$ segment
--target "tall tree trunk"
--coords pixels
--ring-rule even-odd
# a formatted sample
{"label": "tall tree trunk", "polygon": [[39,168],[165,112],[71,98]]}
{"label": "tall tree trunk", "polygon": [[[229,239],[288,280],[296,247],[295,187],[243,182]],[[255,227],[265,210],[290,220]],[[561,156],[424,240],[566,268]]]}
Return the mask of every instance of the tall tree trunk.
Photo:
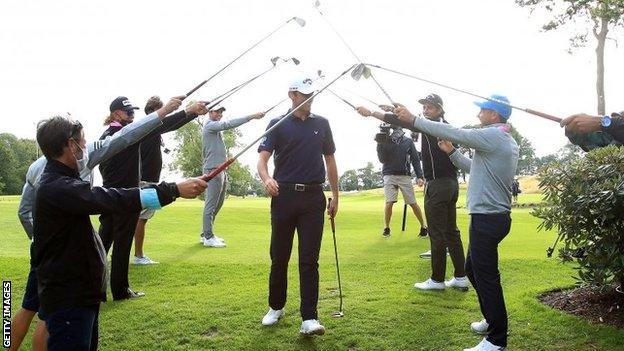
{"label": "tall tree trunk", "polygon": [[599,33],[595,27],[594,32],[598,43],[596,48],[597,68],[596,84],[597,100],[597,112],[600,116],[605,114],[605,103],[604,80],[604,55],[605,43],[608,31],[608,20],[601,18],[600,21],[600,29]]}

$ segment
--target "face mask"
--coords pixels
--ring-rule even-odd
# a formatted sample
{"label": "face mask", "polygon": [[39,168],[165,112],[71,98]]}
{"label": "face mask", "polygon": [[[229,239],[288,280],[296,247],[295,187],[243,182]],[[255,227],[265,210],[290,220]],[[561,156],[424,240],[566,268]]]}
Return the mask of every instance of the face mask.
{"label": "face mask", "polygon": [[76,163],[78,171],[81,175],[86,168],[87,170],[88,158],[88,154],[86,149],[83,149],[74,139],[74,142],[79,149],[81,150],[82,156],[80,159],[76,158]]}

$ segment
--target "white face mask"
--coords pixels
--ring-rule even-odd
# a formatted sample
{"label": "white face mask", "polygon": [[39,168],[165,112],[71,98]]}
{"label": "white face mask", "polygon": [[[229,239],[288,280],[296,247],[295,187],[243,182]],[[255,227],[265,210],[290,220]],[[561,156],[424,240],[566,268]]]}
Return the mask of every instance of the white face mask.
{"label": "white face mask", "polygon": [[81,150],[82,156],[80,159],[76,158],[76,162],[77,170],[81,175],[86,168],[87,170],[88,158],[88,153],[86,149],[83,149],[74,139],[74,142],[79,149]]}

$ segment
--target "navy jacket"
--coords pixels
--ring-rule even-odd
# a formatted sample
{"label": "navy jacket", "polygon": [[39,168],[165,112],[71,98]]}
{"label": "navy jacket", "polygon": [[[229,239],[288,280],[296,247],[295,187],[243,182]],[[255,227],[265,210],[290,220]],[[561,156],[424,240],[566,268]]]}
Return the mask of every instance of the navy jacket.
{"label": "navy jacket", "polygon": [[378,143],[377,148],[378,160],[383,164],[382,173],[384,175],[411,175],[411,170],[410,163],[413,168],[417,178],[423,178],[423,173],[420,164],[420,157],[411,139],[403,136],[396,142],[390,141],[383,143]]}
{"label": "navy jacket", "polygon": [[[140,192],[139,188],[127,189],[107,189],[100,187],[91,188],[90,182],[81,180],[77,171],[55,160],[48,160],[37,191],[33,213],[34,221],[34,249],[32,259],[38,278],[38,290],[42,311],[47,315],[63,308],[94,305],[106,299],[105,289],[106,253],[100,238],[94,231],[89,216],[96,214],[133,211],[137,212],[141,210]],[[171,203],[179,194],[174,183],[162,183],[151,187],[156,189],[161,206]]]}

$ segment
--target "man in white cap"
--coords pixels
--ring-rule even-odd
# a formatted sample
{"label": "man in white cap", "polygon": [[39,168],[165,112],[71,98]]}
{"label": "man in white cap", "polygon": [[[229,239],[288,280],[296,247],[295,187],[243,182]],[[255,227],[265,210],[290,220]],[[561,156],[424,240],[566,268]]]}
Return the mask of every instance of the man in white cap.
{"label": "man in white cap", "polygon": [[[332,191],[332,196],[328,208],[329,216],[335,216],[338,209],[338,175],[334,156],[335,147],[330,126],[327,119],[310,112],[312,100],[306,101],[314,94],[313,81],[308,78],[296,79],[290,86],[288,95],[291,100],[293,109],[301,105],[289,117],[279,117],[271,121],[267,128],[271,128],[282,118],[288,118],[266,136],[259,146],[258,172],[271,199],[271,223],[272,227],[270,255],[272,260],[269,284],[269,310],[262,320],[264,326],[274,325],[283,316],[287,293],[287,271],[295,229],[298,234],[299,273],[301,296],[300,312],[303,321],[299,332],[306,335],[323,335],[326,329],[319,323],[317,312],[319,278],[318,261],[323,230],[326,201],[323,191],[326,175]],[[268,159],[274,154],[274,172],[272,177],[268,171]]]}
{"label": "man in white cap", "polygon": [[[478,115],[482,128],[472,129],[461,129],[442,123],[438,123],[421,118],[417,118],[401,105],[393,111],[399,118],[425,133],[441,139],[438,143],[441,149],[448,153],[454,165],[470,174],[470,180],[467,192],[467,207],[471,218],[469,230],[469,245],[466,260],[466,272],[477,294],[481,311],[485,319],[471,324],[471,328],[475,333],[487,335],[477,346],[463,351],[485,351],[504,350],[507,346],[508,321],[498,267],[498,246],[511,230],[511,191],[513,179],[516,172],[518,157],[518,146],[511,134],[507,121],[511,113],[510,101],[503,95],[492,95],[488,100],[474,103],[481,109]],[[451,142],[461,144],[474,149],[474,156],[472,160],[464,156],[454,148]]]}
{"label": "man in white cap", "polygon": [[[254,119],[259,119],[264,117],[264,112],[259,112],[245,117],[228,120],[222,120],[223,113],[226,109],[222,106],[209,111],[209,119],[204,122],[202,130],[202,145],[203,167],[204,174],[208,174],[228,159],[227,152],[222,136],[222,131],[235,128]],[[225,198],[227,183],[227,176],[225,172],[221,172],[209,182],[206,191],[203,215],[203,226],[200,239],[202,244],[206,247],[221,248],[226,246],[225,241],[214,234],[213,229],[214,222],[218,213],[222,206]]]}

